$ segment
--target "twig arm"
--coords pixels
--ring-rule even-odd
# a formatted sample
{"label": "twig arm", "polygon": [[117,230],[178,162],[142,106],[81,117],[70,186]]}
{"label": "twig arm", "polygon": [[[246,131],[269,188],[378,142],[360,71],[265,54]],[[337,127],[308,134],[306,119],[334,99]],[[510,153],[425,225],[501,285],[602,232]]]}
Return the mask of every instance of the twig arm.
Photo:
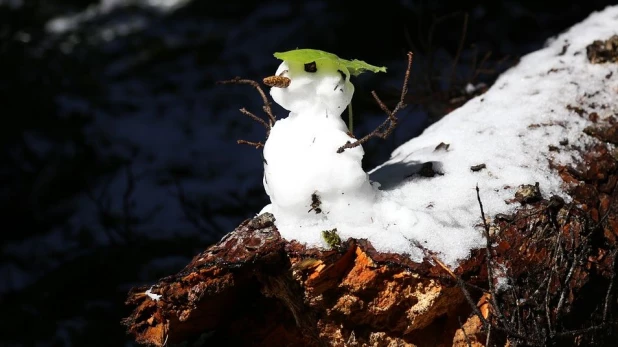
{"label": "twig arm", "polygon": [[[264,91],[257,81],[236,77],[230,80],[220,81],[217,84],[242,84],[249,85],[256,89],[262,98],[263,104],[262,110],[267,114],[267,121],[244,108],[240,108],[240,112],[262,125],[266,130],[266,138],[268,138],[270,131],[276,120],[276,119],[272,111],[271,104]],[[239,144],[245,144],[253,146],[258,149],[265,145],[261,142],[254,142],[240,139],[236,142]]]}
{"label": "twig arm", "polygon": [[348,142],[342,146],[337,151],[337,153],[341,153],[348,149],[357,147],[363,144],[372,138],[377,137],[385,139],[392,133],[398,123],[397,113],[406,106],[405,100],[408,90],[408,86],[413,58],[413,53],[409,51],[407,55],[408,59],[408,62],[401,91],[400,98],[397,104],[393,110],[390,110],[380,98],[374,90],[371,93],[374,99],[382,111],[386,113],[387,117],[382,124],[377,127],[370,133],[358,140],[353,142]]}

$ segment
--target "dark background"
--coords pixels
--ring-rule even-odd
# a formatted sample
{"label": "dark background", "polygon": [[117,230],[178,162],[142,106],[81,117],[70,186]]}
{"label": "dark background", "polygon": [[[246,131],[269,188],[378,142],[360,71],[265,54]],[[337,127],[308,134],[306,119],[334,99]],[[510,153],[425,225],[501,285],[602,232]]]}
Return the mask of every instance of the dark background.
{"label": "dark background", "polygon": [[[132,345],[119,321],[129,313],[123,302],[130,287],[147,284],[181,269],[194,256],[268,203],[263,187],[260,150],[235,144],[237,139],[263,140],[263,128],[238,112],[241,106],[259,113],[262,104],[256,92],[247,86],[220,86],[214,82],[238,76],[258,80],[274,72],[279,63],[271,53],[297,48],[315,48],[389,67],[388,74],[358,76],[354,101],[357,135],[363,135],[382,121],[383,116],[367,96],[373,88],[389,102],[396,100],[405,65],[405,52],[414,50],[415,58],[409,103],[397,132],[387,141],[374,140],[366,146],[365,166],[368,170],[386,159],[396,146],[419,134],[423,128],[469,97],[462,91],[467,83],[489,85],[501,71],[517,63],[518,57],[542,47],[545,41],[610,3],[605,1],[552,4],[535,1],[481,1],[472,5],[456,1],[380,1],[367,6],[358,1],[260,2],[143,0],[65,1],[0,0],[0,107],[1,121],[0,211],[3,221],[0,233],[0,345],[107,346]],[[482,67],[479,62],[489,51],[491,55]],[[278,117],[286,114],[277,107]]]}

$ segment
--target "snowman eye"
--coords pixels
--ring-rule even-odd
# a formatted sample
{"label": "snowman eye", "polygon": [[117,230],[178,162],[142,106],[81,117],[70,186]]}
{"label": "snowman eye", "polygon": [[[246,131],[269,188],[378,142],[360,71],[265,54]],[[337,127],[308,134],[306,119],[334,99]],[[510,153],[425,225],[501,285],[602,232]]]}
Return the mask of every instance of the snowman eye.
{"label": "snowman eye", "polygon": [[341,70],[337,70],[340,74],[343,80],[345,81],[347,79],[347,75]]}
{"label": "snowman eye", "polygon": [[311,63],[304,64],[304,70],[307,72],[313,73],[317,72],[317,67],[315,61],[313,62],[309,62]]}

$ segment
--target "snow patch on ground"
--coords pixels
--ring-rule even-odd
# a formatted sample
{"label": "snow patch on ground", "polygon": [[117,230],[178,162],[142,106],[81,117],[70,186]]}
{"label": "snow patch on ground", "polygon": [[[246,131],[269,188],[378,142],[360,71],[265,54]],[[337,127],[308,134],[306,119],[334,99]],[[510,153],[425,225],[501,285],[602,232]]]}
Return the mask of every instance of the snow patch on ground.
{"label": "snow patch on ground", "polygon": [[[570,162],[578,153],[573,149],[593,141],[581,132],[590,122],[565,106],[579,103],[585,98],[586,103],[610,106],[595,110],[602,119],[618,112],[618,79],[609,80],[606,75],[618,75],[617,64],[595,65],[588,63],[585,47],[595,40],[604,40],[618,33],[618,7],[611,7],[590,17],[553,40],[543,49],[523,57],[518,65],[502,75],[488,92],[474,99],[425,130],[422,135],[407,142],[392,153],[391,159],[370,172],[370,179],[381,184],[380,196],[374,207],[374,220],[358,228],[353,218],[343,222],[317,221],[307,218],[304,222],[292,224],[279,221],[277,225],[283,238],[297,240],[310,246],[328,247],[321,231],[336,228],[341,238],[364,238],[369,240],[378,251],[407,254],[415,261],[421,261],[424,253],[416,244],[438,253],[443,262],[452,266],[469,255],[470,250],[485,245],[480,226],[480,212],[475,189],[478,185],[487,216],[514,211],[520,204],[508,203],[520,185],[539,183],[542,195],[547,198],[555,194],[569,200],[563,182],[556,171],[549,167],[549,161]],[[430,162],[436,174],[431,178],[418,172]],[[485,163],[486,168],[474,172],[470,167]],[[560,152],[550,151],[549,146],[560,147]],[[448,144],[448,148],[437,148],[441,143]]]}

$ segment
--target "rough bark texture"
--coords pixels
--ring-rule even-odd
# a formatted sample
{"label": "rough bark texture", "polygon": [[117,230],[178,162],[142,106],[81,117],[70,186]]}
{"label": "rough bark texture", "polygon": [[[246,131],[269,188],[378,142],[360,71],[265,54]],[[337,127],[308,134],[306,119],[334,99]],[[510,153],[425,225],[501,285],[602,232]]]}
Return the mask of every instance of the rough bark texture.
{"label": "rough bark texture", "polygon": [[[427,262],[417,264],[399,255],[377,253],[368,242],[352,240],[332,251],[307,250],[297,242],[285,243],[274,228],[272,215],[265,214],[242,224],[219,243],[198,256],[180,273],[163,279],[150,289],[152,294],[162,295],[157,301],[145,294],[148,286],[131,290],[127,304],[138,307],[124,323],[139,342],[158,346],[185,341],[207,334],[209,343],[243,345],[341,345],[353,343],[398,343],[403,345],[450,344],[452,337],[442,331],[454,331],[459,326],[458,317],[468,315],[470,311],[461,291],[441,267]],[[455,272],[464,276],[477,271],[481,257],[474,257],[473,261],[465,262]]]}
{"label": "rough bark texture", "polygon": [[[558,170],[573,200],[568,204],[557,196],[543,197],[536,182],[522,186],[510,202],[520,206],[514,214],[493,216],[486,229],[491,249],[477,250],[456,269],[446,269],[428,253],[425,262],[415,263],[400,255],[379,253],[365,240],[350,240],[329,251],[307,249],[298,243],[282,240],[274,225],[273,215],[265,214],[244,222],[233,232],[195,258],[178,274],[164,278],[151,287],[133,288],[126,303],[135,309],[123,322],[139,343],[161,346],[170,343],[197,341],[213,345],[294,346],[471,346],[500,345],[612,345],[616,338],[616,240],[618,236],[617,192],[618,172],[616,145],[618,141],[618,123],[613,116],[602,119],[583,104],[564,106],[595,123],[584,132],[598,141],[586,148],[575,148],[567,143],[549,150],[576,149],[582,153],[582,161],[569,166],[552,165]],[[616,47],[596,42],[589,52]]]}

